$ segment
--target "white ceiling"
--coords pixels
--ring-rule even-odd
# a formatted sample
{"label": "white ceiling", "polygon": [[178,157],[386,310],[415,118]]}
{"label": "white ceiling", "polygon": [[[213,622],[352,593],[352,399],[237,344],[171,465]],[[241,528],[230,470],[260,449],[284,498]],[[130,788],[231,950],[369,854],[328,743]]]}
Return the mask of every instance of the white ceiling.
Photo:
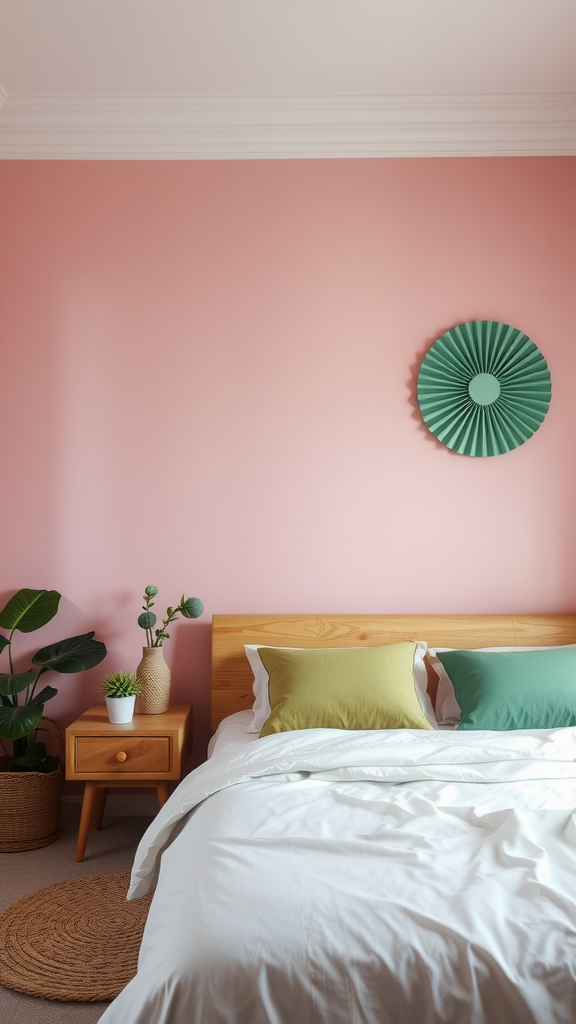
{"label": "white ceiling", "polygon": [[576,0],[0,0],[0,156],[171,157],[398,155],[576,153]]}

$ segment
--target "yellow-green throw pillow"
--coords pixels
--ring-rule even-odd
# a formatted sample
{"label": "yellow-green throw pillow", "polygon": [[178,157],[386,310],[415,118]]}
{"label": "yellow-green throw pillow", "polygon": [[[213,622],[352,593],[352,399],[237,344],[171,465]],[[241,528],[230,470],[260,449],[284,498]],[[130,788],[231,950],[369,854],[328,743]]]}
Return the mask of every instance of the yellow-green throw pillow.
{"label": "yellow-green throw pillow", "polygon": [[411,641],[378,647],[296,650],[260,647],[258,653],[268,673],[271,714],[261,730],[261,736],[284,731],[315,728],[362,729],[433,728],[425,717],[416,693],[413,671],[416,644]]}

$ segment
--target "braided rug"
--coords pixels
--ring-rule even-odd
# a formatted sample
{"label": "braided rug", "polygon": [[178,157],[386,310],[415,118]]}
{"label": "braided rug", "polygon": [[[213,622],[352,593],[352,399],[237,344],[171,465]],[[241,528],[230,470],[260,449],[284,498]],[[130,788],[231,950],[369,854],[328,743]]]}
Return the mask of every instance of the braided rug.
{"label": "braided rug", "polygon": [[70,1002],[111,1001],[136,974],[139,949],[152,894],[127,902],[126,897],[130,873],[111,873],[76,879],[52,885],[21,899],[5,910],[0,917],[0,984],[18,992],[51,1000]]}

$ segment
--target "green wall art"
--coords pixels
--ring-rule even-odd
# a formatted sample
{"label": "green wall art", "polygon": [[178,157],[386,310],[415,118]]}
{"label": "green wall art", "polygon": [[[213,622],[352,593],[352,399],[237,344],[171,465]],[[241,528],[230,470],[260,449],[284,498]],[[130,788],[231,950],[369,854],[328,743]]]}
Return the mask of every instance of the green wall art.
{"label": "green wall art", "polygon": [[547,363],[538,348],[522,331],[507,324],[491,321],[471,321],[453,327],[434,342],[422,361],[417,383],[417,398],[424,421],[433,435],[451,450],[463,455],[485,457],[502,454],[520,446],[532,436],[544,420],[551,401],[551,381]]}

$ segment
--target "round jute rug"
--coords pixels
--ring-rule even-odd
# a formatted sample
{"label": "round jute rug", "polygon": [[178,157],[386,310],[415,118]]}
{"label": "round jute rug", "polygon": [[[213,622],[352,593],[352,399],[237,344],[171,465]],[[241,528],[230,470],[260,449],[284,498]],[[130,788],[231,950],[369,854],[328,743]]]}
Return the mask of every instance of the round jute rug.
{"label": "round jute rug", "polygon": [[78,1002],[108,1001],[114,998],[136,974],[138,953],[152,894],[127,902],[126,897],[130,873],[113,873],[80,878],[52,885],[23,898],[5,910],[0,917],[0,984],[18,992],[51,1000]]}

